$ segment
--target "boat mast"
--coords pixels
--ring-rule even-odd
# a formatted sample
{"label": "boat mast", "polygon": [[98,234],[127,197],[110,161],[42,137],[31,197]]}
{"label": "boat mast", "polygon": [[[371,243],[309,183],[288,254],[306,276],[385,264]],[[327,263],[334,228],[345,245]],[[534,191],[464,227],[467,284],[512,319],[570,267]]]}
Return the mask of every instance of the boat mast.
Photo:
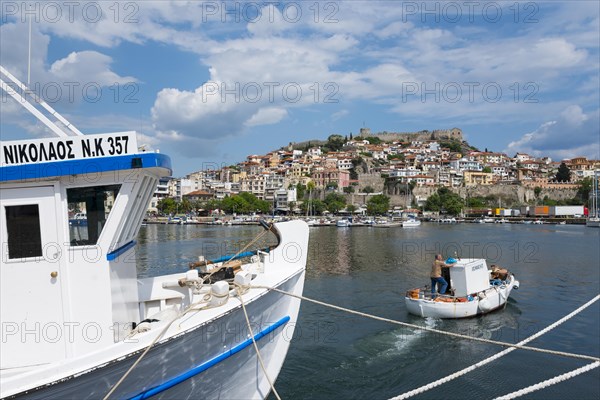
{"label": "boat mast", "polygon": [[[80,131],[36,94],[24,84],[9,72],[0,64],[0,88],[12,97],[22,106],[30,112],[41,122],[49,128],[53,133],[59,137],[76,136],[84,134]],[[50,120],[37,106],[40,106],[56,120],[54,121]],[[58,123],[68,129],[65,130],[61,128]]]}

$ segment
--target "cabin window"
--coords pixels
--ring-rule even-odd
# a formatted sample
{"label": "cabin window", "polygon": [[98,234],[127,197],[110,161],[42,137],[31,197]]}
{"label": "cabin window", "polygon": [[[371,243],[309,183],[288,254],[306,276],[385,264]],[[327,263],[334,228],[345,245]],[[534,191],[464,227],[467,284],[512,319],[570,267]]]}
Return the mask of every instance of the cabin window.
{"label": "cabin window", "polygon": [[41,234],[39,212],[39,206],[37,205],[29,205],[7,206],[5,208],[7,229],[8,241],[8,255],[9,259],[17,259],[42,256],[42,249]]}
{"label": "cabin window", "polygon": [[67,196],[69,215],[69,224],[70,242],[71,246],[77,246],[94,245],[96,244],[105,225],[107,219],[116,199],[121,185],[106,185],[102,186],[87,187],[67,189]]}

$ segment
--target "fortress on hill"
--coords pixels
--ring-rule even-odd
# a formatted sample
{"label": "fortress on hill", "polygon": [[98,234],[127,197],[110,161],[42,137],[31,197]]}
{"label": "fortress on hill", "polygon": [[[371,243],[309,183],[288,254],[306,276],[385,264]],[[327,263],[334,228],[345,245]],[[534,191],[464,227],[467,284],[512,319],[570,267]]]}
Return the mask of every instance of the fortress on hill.
{"label": "fortress on hill", "polygon": [[445,139],[456,140],[462,142],[463,140],[462,129],[456,128],[430,131],[426,130],[415,132],[387,132],[371,133],[370,128],[360,128],[360,136],[365,137],[369,136],[372,137],[376,137],[386,142],[395,141],[402,141],[406,142],[411,141],[440,140]]}

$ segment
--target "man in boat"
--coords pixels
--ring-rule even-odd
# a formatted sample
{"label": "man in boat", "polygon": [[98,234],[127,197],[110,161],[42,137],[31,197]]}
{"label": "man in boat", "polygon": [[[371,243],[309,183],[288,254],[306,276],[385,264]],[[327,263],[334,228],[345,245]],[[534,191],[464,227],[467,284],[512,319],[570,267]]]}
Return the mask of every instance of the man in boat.
{"label": "man in boat", "polygon": [[448,268],[453,266],[444,262],[441,254],[437,254],[433,263],[431,272],[430,276],[431,280],[431,285],[432,299],[436,298],[436,284],[439,285],[439,293],[444,294],[448,286],[448,282],[442,277],[442,268]]}

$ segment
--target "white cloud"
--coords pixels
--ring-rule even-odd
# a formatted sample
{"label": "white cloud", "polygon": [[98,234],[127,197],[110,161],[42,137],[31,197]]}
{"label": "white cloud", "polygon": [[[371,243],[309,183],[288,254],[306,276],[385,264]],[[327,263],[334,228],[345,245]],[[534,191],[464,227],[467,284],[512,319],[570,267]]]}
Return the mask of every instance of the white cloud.
{"label": "white cloud", "polygon": [[345,109],[344,109],[342,110],[341,110],[332,114],[331,116],[331,120],[334,121],[341,119],[346,116],[349,115],[349,111]]}
{"label": "white cloud", "polygon": [[267,125],[274,124],[279,122],[289,115],[286,109],[274,107],[268,107],[266,108],[261,108],[245,122],[245,126],[251,127],[254,126]]}
{"label": "white cloud", "polygon": [[72,52],[65,58],[55,61],[51,66],[49,71],[52,76],[59,79],[64,82],[70,81],[87,83],[93,82],[101,86],[109,86],[118,83],[122,84],[138,81],[133,77],[124,77],[120,76],[111,70],[110,66],[113,60],[109,56],[93,51],[83,51],[81,52]]}
{"label": "white cloud", "polygon": [[[376,1],[301,3],[303,17],[297,22],[289,22],[281,13],[283,5],[266,4],[259,22],[248,23],[248,15],[239,23],[232,23],[232,15],[225,16],[227,22],[223,22],[223,2],[209,2],[218,9],[216,14],[208,13],[207,3],[188,1],[155,1],[134,3],[119,3],[119,15],[111,2],[99,2],[105,17],[94,24],[82,18],[80,5],[72,22],[64,18],[56,23],[43,22],[34,26],[33,77],[44,82],[56,80],[94,81],[106,84],[136,80],[113,70],[110,50],[125,41],[147,46],[165,45],[196,54],[202,66],[201,74],[209,73],[209,80],[195,90],[165,87],[157,93],[152,110],[152,121],[158,137],[165,141],[193,140],[196,146],[209,146],[224,137],[235,137],[260,124],[281,122],[297,108],[316,110],[333,91],[343,110],[330,116],[333,121],[341,119],[356,100],[380,104],[384,110],[401,114],[404,120],[481,124],[545,121],[565,110],[553,125],[546,125],[510,144],[541,150],[545,135],[558,143],[554,130],[562,124],[572,129],[574,135],[580,135],[595,116],[582,112],[598,104],[598,11],[596,5],[584,2],[544,4],[544,14],[537,24],[510,26],[513,16],[507,8],[503,24],[470,24],[422,23],[418,13],[407,22],[402,7]],[[9,22],[1,26],[2,62],[16,68],[21,79],[26,65],[26,24]],[[436,84],[458,83],[463,89],[462,101],[455,103],[443,98],[438,102],[430,96],[423,97],[420,90],[413,96],[403,96],[406,83],[424,84],[430,89]],[[486,102],[478,89],[475,102],[470,102],[465,82],[498,83],[503,89],[502,100],[496,103]],[[48,43],[56,36],[72,39],[76,44],[70,54],[61,54],[59,60],[48,60]],[[537,84],[539,102],[533,105],[523,103],[523,97],[529,93],[523,86],[530,82]],[[302,89],[301,97],[295,102],[281,93],[283,86]],[[243,91],[256,85],[263,91],[258,101]],[[106,54],[86,48],[87,43],[106,48]],[[514,83],[518,84],[520,99],[514,102]],[[265,84],[274,84],[274,98]],[[566,108],[572,104],[582,104],[582,109]],[[125,65],[127,58],[115,60]],[[245,6],[241,3],[229,7]]]}
{"label": "white cloud", "polygon": [[595,159],[600,158],[600,110],[584,113],[579,105],[571,105],[561,112],[557,119],[542,124],[539,128],[532,132],[524,134],[520,139],[509,143],[505,151],[510,154],[518,152],[523,152],[538,156],[549,156],[555,159],[560,159],[584,156]]}

